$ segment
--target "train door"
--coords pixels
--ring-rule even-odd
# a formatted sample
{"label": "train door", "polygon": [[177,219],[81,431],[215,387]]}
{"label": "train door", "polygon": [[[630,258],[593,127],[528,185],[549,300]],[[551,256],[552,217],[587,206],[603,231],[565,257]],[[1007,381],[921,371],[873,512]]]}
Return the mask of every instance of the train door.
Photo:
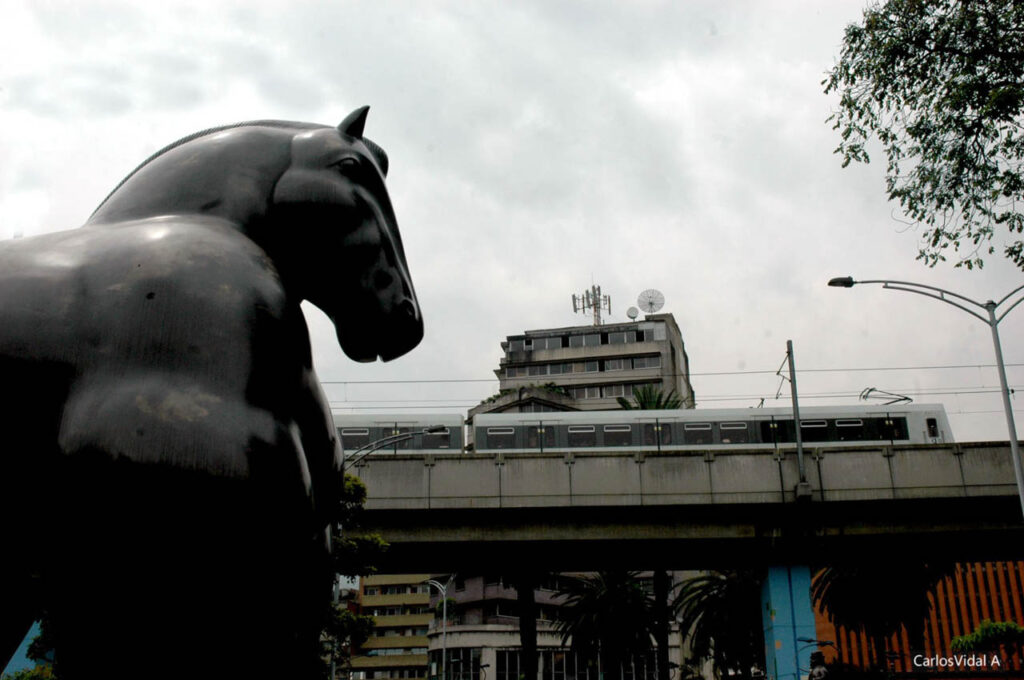
{"label": "train door", "polygon": [[793,419],[785,419],[772,416],[770,420],[764,420],[760,421],[760,430],[761,442],[771,444],[777,449],[780,444],[789,443],[794,443],[796,440],[796,433]]}
{"label": "train door", "polygon": [[643,447],[655,447],[657,451],[661,451],[663,445],[668,445],[672,444],[672,435],[670,423],[661,421],[658,419],[641,418],[639,420],[640,434],[640,445]]}
{"label": "train door", "polygon": [[553,424],[545,425],[544,421],[539,421],[525,423],[525,448],[543,453],[546,448],[553,448],[555,444],[555,428]]}

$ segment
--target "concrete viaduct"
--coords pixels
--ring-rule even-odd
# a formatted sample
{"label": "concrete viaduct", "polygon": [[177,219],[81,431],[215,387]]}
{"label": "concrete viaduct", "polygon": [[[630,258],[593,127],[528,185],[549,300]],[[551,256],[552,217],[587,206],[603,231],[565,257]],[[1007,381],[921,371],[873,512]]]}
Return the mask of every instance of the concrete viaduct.
{"label": "concrete viaduct", "polygon": [[1024,529],[1008,444],[996,442],[804,450],[810,497],[797,498],[798,469],[795,451],[755,449],[646,453],[617,450],[570,454],[544,453],[500,456],[476,454],[412,455],[372,455],[351,470],[367,484],[368,494],[363,530],[380,533],[392,545],[379,566],[382,572],[493,572],[514,565],[533,564],[544,571],[760,566],[929,556],[946,560],[1020,559],[1024,545]]}

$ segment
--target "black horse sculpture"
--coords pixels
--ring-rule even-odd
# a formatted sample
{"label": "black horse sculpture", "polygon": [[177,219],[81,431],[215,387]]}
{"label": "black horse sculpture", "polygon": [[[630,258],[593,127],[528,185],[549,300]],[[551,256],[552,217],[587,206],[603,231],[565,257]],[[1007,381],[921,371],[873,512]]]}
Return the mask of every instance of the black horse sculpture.
{"label": "black horse sculpture", "polygon": [[410,351],[422,338],[422,324],[392,207],[384,185],[388,157],[363,134],[367,107],[352,112],[338,127],[278,121],[258,121],[206,130],[169,145],[142,164],[111,193],[82,228],[0,244],[0,639],[0,660],[4,663],[42,609],[48,612],[63,678],[307,678],[316,659],[321,616],[330,597],[329,524],[334,520],[343,489],[340,451],[328,405],[312,366],[309,338],[299,302],[309,300],[332,318],[343,351],[357,361],[389,360]]}

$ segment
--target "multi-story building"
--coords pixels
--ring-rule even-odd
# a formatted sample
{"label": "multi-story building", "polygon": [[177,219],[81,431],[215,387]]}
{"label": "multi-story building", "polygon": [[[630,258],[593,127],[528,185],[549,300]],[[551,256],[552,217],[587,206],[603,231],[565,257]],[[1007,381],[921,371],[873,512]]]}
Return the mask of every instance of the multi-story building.
{"label": "multi-story building", "polygon": [[[515,410],[618,410],[617,397],[630,397],[635,387],[654,386],[666,394],[674,390],[686,408],[693,408],[695,400],[689,377],[688,359],[679,327],[671,314],[650,314],[644,320],[593,326],[581,326],[527,331],[523,334],[510,336],[501,345],[504,354],[495,373],[499,379],[499,398],[477,407],[472,412]],[[535,394],[524,400],[519,390],[544,385],[555,395],[547,405]]]}
{"label": "multi-story building", "polygon": [[[439,615],[430,626],[430,680],[442,680],[445,671],[449,680],[521,680],[519,614],[516,586],[503,576],[492,574],[481,576],[452,576],[447,590],[448,606],[448,623],[443,625]],[[596,679],[598,673],[594,670],[589,674],[586,666],[567,646],[556,626],[559,611],[565,600],[559,580],[573,575],[550,574],[535,589],[534,598],[537,621],[537,680]],[[654,656],[649,659],[632,659],[629,669],[624,669],[618,680],[643,680],[655,677]],[[673,663],[680,663],[680,642],[678,632],[674,630],[670,636],[669,655]],[[448,667],[443,669],[442,650],[447,650]],[[650,591],[650,577],[641,580]],[[431,603],[440,602],[440,596],[435,592]],[[605,672],[604,677],[613,679],[613,674]]]}
{"label": "multi-story building", "polygon": [[383,574],[362,577],[358,597],[360,613],[373,617],[375,625],[372,635],[352,658],[351,667],[355,677],[365,680],[398,679],[424,680],[427,676],[427,654],[429,625],[433,617],[430,601],[429,587],[424,581],[429,578],[428,574]]}

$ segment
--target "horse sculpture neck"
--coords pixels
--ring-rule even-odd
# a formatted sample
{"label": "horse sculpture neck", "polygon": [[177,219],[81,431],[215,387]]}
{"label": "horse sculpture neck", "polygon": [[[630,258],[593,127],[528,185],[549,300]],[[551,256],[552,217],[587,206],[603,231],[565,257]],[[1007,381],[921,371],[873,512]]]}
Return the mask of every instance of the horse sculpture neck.
{"label": "horse sculpture neck", "polygon": [[267,215],[275,183],[290,164],[292,138],[299,131],[294,127],[255,125],[230,128],[174,144],[150,158],[119,185],[95,212],[85,226],[117,226],[148,218],[173,215],[204,216],[224,220],[251,237]]}

